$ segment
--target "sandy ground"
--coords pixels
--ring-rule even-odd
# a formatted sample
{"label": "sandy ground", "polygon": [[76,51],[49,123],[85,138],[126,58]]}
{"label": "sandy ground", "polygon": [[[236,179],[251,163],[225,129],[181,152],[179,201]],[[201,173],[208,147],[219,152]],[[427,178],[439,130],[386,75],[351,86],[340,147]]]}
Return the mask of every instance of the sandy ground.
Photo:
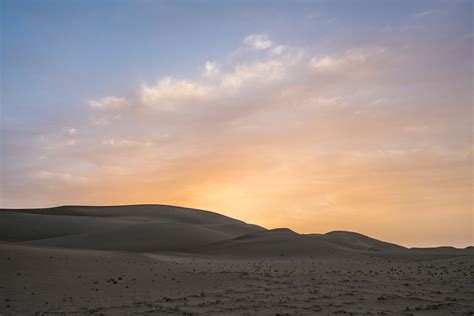
{"label": "sandy ground", "polygon": [[171,315],[182,314],[205,315],[273,315],[297,314],[316,315],[348,314],[359,315],[474,315],[474,248],[460,249],[449,248],[409,249],[352,232],[335,232],[324,234],[301,235],[287,229],[268,230],[214,213],[166,206],[128,206],[107,208],[87,207],[69,207],[40,210],[0,210],[0,315]]}
{"label": "sandy ground", "polygon": [[196,258],[175,256],[35,248],[27,246],[1,245],[1,271],[2,279],[0,310],[3,315],[76,315],[199,314],[243,315],[264,314],[363,314],[446,315],[451,314],[474,315],[474,255],[438,258],[386,258],[370,257],[354,260],[320,260],[313,258],[222,259],[200,257]]}

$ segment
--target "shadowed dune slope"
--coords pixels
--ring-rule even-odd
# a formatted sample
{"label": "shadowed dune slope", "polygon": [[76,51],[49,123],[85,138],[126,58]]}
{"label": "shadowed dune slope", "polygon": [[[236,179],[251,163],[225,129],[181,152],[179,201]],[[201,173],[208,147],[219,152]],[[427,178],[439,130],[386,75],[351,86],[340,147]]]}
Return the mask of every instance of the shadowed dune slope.
{"label": "shadowed dune slope", "polygon": [[58,215],[45,215],[28,213],[13,211],[2,211],[0,223],[0,240],[5,241],[27,241],[66,236],[108,229],[114,227],[127,226],[127,224],[117,219],[106,219],[91,217],[81,217]]}
{"label": "shadowed dune slope", "polygon": [[163,250],[178,251],[184,251],[189,248],[231,238],[233,235],[207,228],[203,226],[177,223],[139,223],[123,227],[61,237],[24,242],[27,244],[54,247],[106,250],[142,252],[165,251]]}
{"label": "shadowed dune slope", "polygon": [[229,240],[220,241],[213,244],[194,249],[195,253],[243,257],[306,257],[313,256],[317,257],[334,258],[357,257],[362,255],[349,249],[345,249],[320,239],[309,237],[305,235],[298,234],[286,228],[276,229],[258,232],[242,236]]}
{"label": "shadowed dune slope", "polygon": [[263,230],[265,229],[256,225],[252,225],[212,212],[168,206],[156,205],[138,205],[136,206],[101,207],[64,206],[56,208],[16,210],[1,210],[0,233],[0,240],[25,244],[53,247],[128,251],[160,251],[164,250],[183,251],[189,248],[207,244],[222,240],[231,239],[246,234]]}

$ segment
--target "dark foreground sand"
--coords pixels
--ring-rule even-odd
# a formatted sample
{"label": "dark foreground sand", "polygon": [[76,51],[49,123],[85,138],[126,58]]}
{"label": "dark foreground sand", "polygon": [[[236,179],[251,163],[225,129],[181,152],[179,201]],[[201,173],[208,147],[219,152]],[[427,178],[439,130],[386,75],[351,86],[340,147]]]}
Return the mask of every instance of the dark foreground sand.
{"label": "dark foreground sand", "polygon": [[[131,209],[114,213],[110,210],[105,220],[103,215],[107,210],[89,210],[78,215],[76,210],[67,209],[13,212],[4,210],[0,214],[1,237],[0,250],[0,315],[135,315],[142,314],[161,315],[174,314],[258,315],[295,314],[322,315],[330,314],[461,315],[474,315],[474,255],[471,249],[408,249],[347,232],[340,232],[324,235],[300,235],[286,229],[270,231],[227,218],[194,210],[178,209],[179,216],[170,216],[174,210],[163,211],[157,206],[145,216],[143,212],[129,214]],[[192,238],[175,235],[174,227],[198,233]],[[147,227],[145,239],[138,228],[151,223],[158,225],[156,229]],[[37,227],[30,215],[41,216],[42,229]],[[17,229],[7,228],[16,223]],[[121,243],[127,250],[119,250]],[[199,240],[199,231],[205,236]],[[173,247],[165,247],[169,242]]]}

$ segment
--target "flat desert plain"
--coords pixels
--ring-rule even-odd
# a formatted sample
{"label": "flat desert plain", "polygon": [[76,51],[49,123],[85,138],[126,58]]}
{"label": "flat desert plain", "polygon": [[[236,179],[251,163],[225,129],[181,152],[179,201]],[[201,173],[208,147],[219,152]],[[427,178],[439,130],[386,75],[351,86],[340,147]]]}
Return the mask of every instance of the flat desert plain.
{"label": "flat desert plain", "polygon": [[270,230],[211,212],[163,205],[135,205],[107,207],[70,206],[44,209],[0,209],[0,315],[291,315],[295,314],[318,315],[346,314],[355,315],[474,315],[474,252],[472,248],[458,249],[450,247],[409,249],[352,232],[337,231],[324,234],[299,234],[285,228]]}

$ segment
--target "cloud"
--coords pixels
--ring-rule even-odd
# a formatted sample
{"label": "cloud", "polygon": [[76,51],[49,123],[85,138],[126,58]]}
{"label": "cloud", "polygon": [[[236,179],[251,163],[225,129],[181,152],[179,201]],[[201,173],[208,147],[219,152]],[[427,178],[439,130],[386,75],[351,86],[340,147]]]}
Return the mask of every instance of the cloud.
{"label": "cloud", "polygon": [[[62,143],[68,145],[68,146],[72,146],[76,145],[77,141],[78,132],[78,128],[74,127],[70,127],[66,128],[63,128],[61,133]],[[43,135],[40,136],[40,141],[43,143],[48,143],[47,138]]]}
{"label": "cloud", "polygon": [[88,104],[91,108],[99,110],[116,110],[124,108],[128,106],[127,100],[123,97],[108,96],[98,100],[91,100]]}
{"label": "cloud", "polygon": [[285,51],[286,47],[282,45],[277,45],[279,46],[274,47],[271,49],[272,53],[279,55],[283,53]]}
{"label": "cloud", "polygon": [[41,180],[54,181],[58,181],[62,183],[67,183],[80,184],[88,182],[90,180],[88,177],[80,175],[74,175],[69,173],[59,172],[55,172],[43,170],[39,170],[41,171],[35,172],[32,177]]}
{"label": "cloud", "polygon": [[109,96],[96,101],[89,101],[89,107],[100,109],[102,113],[113,112],[93,119],[95,125],[103,127],[115,120],[115,116],[123,110],[126,110],[128,114],[146,109],[158,112],[181,113],[188,111],[196,113],[200,111],[204,114],[213,111],[217,111],[216,115],[225,116],[226,111],[237,113],[236,109],[230,110],[230,103],[235,108],[248,97],[273,93],[271,89],[282,83],[299,77],[304,78],[304,73],[297,70],[303,66],[304,50],[300,48],[294,48],[283,45],[276,45],[266,34],[251,34],[244,39],[245,45],[249,45],[259,50],[270,48],[269,53],[262,56],[254,51],[248,52],[241,58],[235,60],[231,59],[224,64],[220,64],[216,61],[206,61],[201,73],[194,78],[178,78],[171,76],[162,77],[154,84],[145,83],[132,94],[126,97]]}
{"label": "cloud", "polygon": [[233,92],[237,91],[246,84],[254,84],[255,86],[262,85],[284,79],[285,76],[286,66],[282,61],[274,59],[272,60],[260,61],[252,63],[242,64],[235,65],[232,72],[225,74],[221,77],[221,87],[226,90]]}
{"label": "cloud", "polygon": [[322,56],[324,57],[317,58],[315,57],[310,60],[310,64],[314,69],[323,71],[327,70],[332,71],[330,70],[335,70],[339,68],[343,62],[343,60],[339,59],[329,56]]}
{"label": "cloud", "polygon": [[244,43],[249,46],[255,49],[260,50],[264,50],[270,48],[273,44],[273,43],[268,37],[266,34],[251,34],[244,39]]}
{"label": "cloud", "polygon": [[415,15],[417,17],[422,17],[427,16],[433,14],[433,12],[429,10],[428,11],[424,11],[420,12]]}
{"label": "cloud", "polygon": [[147,147],[152,147],[154,144],[154,142],[150,140],[140,140],[126,139],[122,139],[108,138],[110,139],[103,140],[102,143],[103,145],[122,148],[128,148]]}
{"label": "cloud", "polygon": [[194,102],[198,102],[211,99],[214,92],[211,87],[189,80],[181,80],[170,77],[165,77],[157,82],[155,85],[143,85],[141,89],[139,98],[143,105],[153,108],[164,110],[173,110],[181,105],[186,104],[192,106]]}
{"label": "cloud", "polygon": [[[225,69],[221,69],[216,61],[206,61],[200,77],[183,79],[170,76],[163,77],[154,84],[144,84],[138,89],[137,93],[124,97],[108,96],[96,101],[94,100],[89,101],[89,106],[102,112],[114,112],[115,116],[123,110],[129,111],[133,108],[138,111],[145,109],[171,112],[182,111],[188,109],[205,108],[215,103],[221,103],[224,109],[229,97],[254,93],[261,89],[266,89],[273,84],[291,79],[290,71],[299,65],[303,55],[300,49],[289,49],[285,46],[279,45],[272,48],[272,54],[265,56],[247,56],[246,60],[232,61],[226,65]],[[274,43],[264,34],[254,34],[245,38],[244,42],[260,49]],[[113,119],[112,115],[93,118],[96,126],[105,126]]]}
{"label": "cloud", "polygon": [[69,128],[67,131],[70,136],[76,135],[77,133],[77,129],[75,128]]}
{"label": "cloud", "polygon": [[218,67],[216,62],[206,61],[204,68],[204,71],[203,76],[208,78],[212,78],[217,76],[220,72],[219,67]]}
{"label": "cloud", "polygon": [[373,47],[375,48],[354,49],[346,51],[343,55],[328,55],[311,58],[309,64],[311,68],[318,72],[327,73],[344,72],[349,70],[353,70],[357,67],[368,66],[372,63],[377,62],[379,58],[383,56],[387,53],[387,49],[382,47]]}
{"label": "cloud", "polygon": [[333,97],[326,98],[324,97],[319,97],[315,100],[318,104],[327,105],[333,105],[340,104],[344,101],[343,100],[341,97],[337,96]]}

